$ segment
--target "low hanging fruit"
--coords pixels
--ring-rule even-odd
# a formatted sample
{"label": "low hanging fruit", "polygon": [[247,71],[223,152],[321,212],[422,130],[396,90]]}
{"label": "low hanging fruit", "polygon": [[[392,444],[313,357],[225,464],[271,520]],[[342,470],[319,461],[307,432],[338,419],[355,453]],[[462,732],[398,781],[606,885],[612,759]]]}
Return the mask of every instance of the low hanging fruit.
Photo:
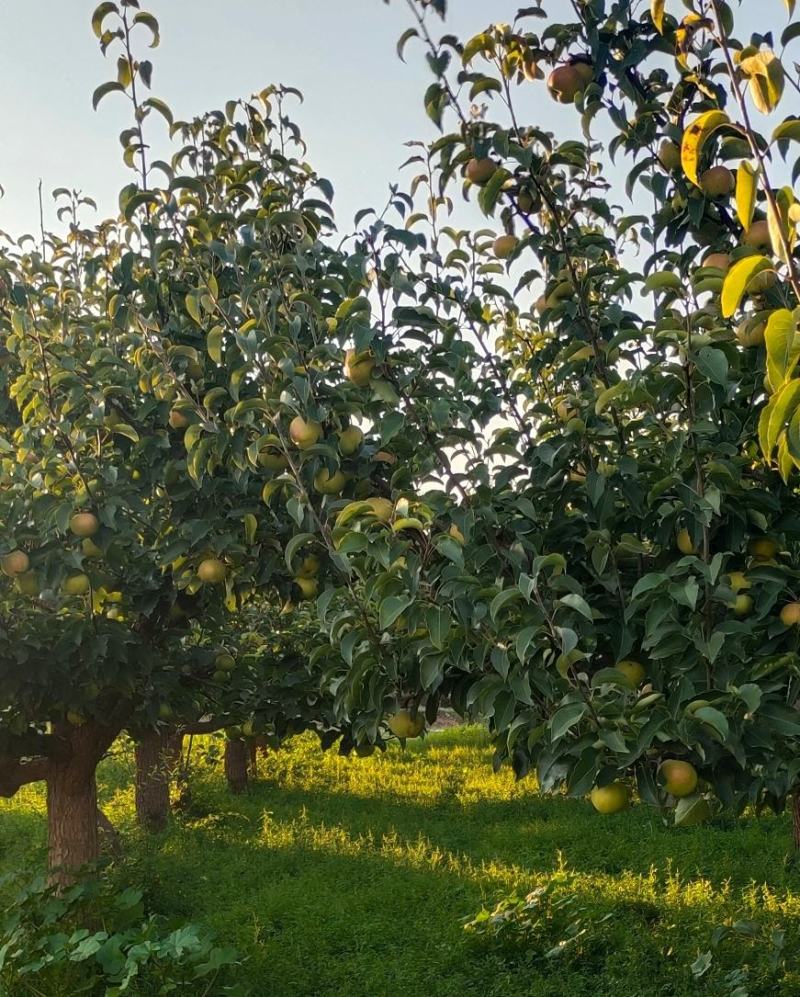
{"label": "low hanging fruit", "polygon": [[661,764],[659,772],[667,792],[676,797],[681,798],[691,795],[696,789],[698,781],[698,775],[693,765],[685,761],[676,759],[667,759]]}
{"label": "low hanging fruit", "polygon": [[614,782],[602,787],[595,787],[590,794],[590,801],[598,813],[605,815],[613,815],[626,809],[629,803],[629,789],[623,782]]}
{"label": "low hanging fruit", "polygon": [[414,718],[408,709],[403,709],[398,711],[392,716],[388,718],[387,723],[390,730],[395,736],[405,739],[418,737],[423,733],[425,726],[424,717],[418,713]]}

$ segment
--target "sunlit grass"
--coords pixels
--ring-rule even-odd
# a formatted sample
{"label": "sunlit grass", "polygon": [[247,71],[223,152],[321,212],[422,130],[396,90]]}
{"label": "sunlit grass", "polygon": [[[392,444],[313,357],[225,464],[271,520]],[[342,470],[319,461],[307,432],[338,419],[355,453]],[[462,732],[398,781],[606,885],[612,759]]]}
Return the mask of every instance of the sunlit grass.
{"label": "sunlit grass", "polygon": [[[102,807],[125,835],[128,862],[118,875],[145,885],[155,909],[204,922],[248,957],[241,980],[246,993],[294,997],[342,994],[354,997],[489,995],[499,997],[646,997],[733,993],[728,973],[746,968],[748,995],[800,994],[800,979],[794,973],[800,921],[800,876],[783,864],[790,840],[787,818],[751,819],[683,830],[665,827],[656,811],[642,806],[615,818],[599,818],[584,801],[539,797],[533,779],[517,783],[509,771],[491,772],[491,749],[482,730],[441,732],[419,744],[362,759],[320,752],[314,737],[297,738],[290,748],[260,760],[260,781],[243,798],[229,796],[217,764],[207,760],[208,738],[195,743],[194,804],[165,835],[147,839],[134,828],[131,754],[122,748],[101,770]],[[513,949],[470,941],[462,922],[510,892],[550,885],[554,897],[571,897],[596,920],[611,915],[595,938],[555,963],[543,958],[545,948],[559,941],[558,935]],[[41,791],[29,789],[0,808],[0,845],[4,861],[42,860],[44,836]],[[689,967],[699,953],[708,950],[715,926],[754,921],[760,933],[756,941],[739,937],[721,946],[707,975],[695,982]],[[784,952],[773,969],[765,933],[777,926],[788,932]]]}

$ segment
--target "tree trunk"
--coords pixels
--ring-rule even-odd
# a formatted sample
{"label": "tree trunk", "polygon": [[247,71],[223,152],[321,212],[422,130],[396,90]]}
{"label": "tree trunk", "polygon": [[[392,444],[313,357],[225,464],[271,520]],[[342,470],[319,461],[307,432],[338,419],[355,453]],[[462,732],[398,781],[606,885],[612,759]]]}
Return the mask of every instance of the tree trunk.
{"label": "tree trunk", "polygon": [[149,729],[138,735],[135,745],[135,801],[137,820],[140,826],[149,831],[161,831],[167,826],[170,810],[170,789],[172,777],[178,762],[180,749],[180,736],[171,731],[158,731]]}
{"label": "tree trunk", "polygon": [[74,882],[76,873],[85,866],[98,860],[99,848],[96,767],[103,755],[115,738],[118,731],[90,721],[79,726],[63,723],[54,724],[53,733],[64,742],[65,751],[49,761],[47,772],[48,859],[51,883],[64,887]]}
{"label": "tree trunk", "polygon": [[252,737],[247,740],[249,778],[256,781],[258,777],[258,745],[257,738]]}
{"label": "tree trunk", "polygon": [[237,794],[246,790],[248,783],[247,760],[247,746],[245,740],[240,738],[234,739],[226,739],[224,761],[225,773],[229,788],[232,792]]}
{"label": "tree trunk", "polygon": [[792,796],[793,840],[795,851],[800,851],[800,790],[796,790]]}

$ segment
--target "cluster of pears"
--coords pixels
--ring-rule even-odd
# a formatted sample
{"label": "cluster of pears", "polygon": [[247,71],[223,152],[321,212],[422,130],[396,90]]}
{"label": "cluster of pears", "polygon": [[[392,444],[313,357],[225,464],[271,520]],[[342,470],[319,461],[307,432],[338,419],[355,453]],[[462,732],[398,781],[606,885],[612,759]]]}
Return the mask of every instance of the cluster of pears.
{"label": "cluster of pears", "polygon": [[[682,759],[664,759],[659,768],[659,779],[665,792],[676,799],[682,799],[694,793],[698,784],[698,773],[692,764]],[[595,786],[590,794],[590,800],[598,814],[609,815],[619,813],[627,808],[631,800],[630,789],[625,782],[617,780],[603,786]]]}

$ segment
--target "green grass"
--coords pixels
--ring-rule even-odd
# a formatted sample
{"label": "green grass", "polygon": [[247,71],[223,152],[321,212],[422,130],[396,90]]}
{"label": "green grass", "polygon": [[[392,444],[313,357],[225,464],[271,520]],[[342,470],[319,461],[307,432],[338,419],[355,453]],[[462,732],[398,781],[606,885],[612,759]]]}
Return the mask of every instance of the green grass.
{"label": "green grass", "polygon": [[[618,817],[600,818],[582,801],[539,797],[532,779],[516,784],[508,771],[492,774],[489,749],[480,730],[434,734],[421,745],[365,759],[320,752],[309,737],[261,762],[261,779],[244,798],[230,797],[217,768],[203,763],[197,768],[193,812],[180,817],[166,834],[148,839],[135,830],[132,817],[131,760],[124,750],[103,764],[101,783],[104,809],[126,837],[127,863],[116,875],[145,886],[153,909],[205,923],[247,958],[238,978],[246,994],[280,997],[380,997],[402,993],[403,997],[546,997],[640,997],[733,994],[737,982],[726,975],[741,966],[748,972],[747,988],[736,995],[800,994],[800,873],[784,865],[790,838],[787,818],[750,818],[682,831],[664,827],[657,812],[642,805]],[[557,897],[570,896],[594,925],[605,913],[613,916],[560,957],[545,959],[544,953],[563,938],[566,924],[559,916],[521,946],[503,946],[469,937],[462,921],[516,889],[523,892],[551,883]],[[0,872],[44,860],[42,793],[30,787],[0,807]],[[771,945],[740,936],[719,946],[708,974],[694,981],[689,965],[708,948],[714,927],[744,919],[786,931],[785,962],[770,966]]]}

